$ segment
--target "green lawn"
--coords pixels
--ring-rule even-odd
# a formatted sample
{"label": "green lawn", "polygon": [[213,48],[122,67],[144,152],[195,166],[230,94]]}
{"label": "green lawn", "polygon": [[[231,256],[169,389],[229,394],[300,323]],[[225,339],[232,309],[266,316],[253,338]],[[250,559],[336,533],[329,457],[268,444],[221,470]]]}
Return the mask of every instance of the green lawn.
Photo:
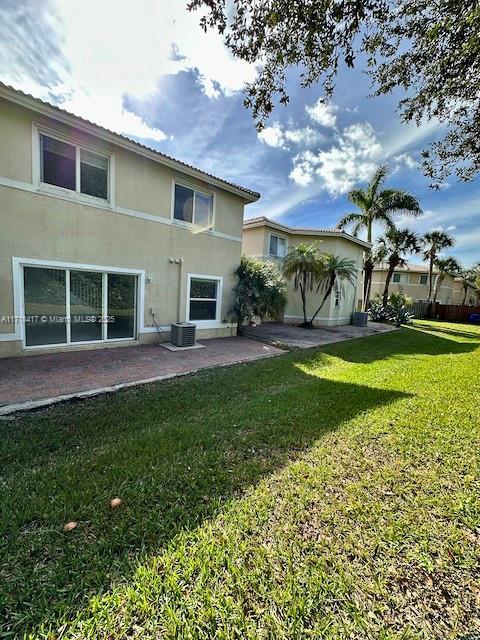
{"label": "green lawn", "polygon": [[[72,638],[239,639],[370,638],[374,639],[453,638],[480,630],[480,327],[418,321],[415,326],[394,332],[243,365],[206,371],[189,377],[50,408],[0,425],[0,638]],[[119,495],[125,502],[113,511],[108,508],[109,499]],[[77,529],[65,534],[62,525],[70,520],[78,521]]]}

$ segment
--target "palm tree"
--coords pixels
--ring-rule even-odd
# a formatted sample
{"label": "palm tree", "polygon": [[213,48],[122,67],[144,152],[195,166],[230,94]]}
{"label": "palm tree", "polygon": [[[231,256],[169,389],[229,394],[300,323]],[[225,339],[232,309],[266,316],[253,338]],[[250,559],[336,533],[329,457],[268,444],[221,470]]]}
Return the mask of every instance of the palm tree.
{"label": "palm tree", "polygon": [[330,295],[336,283],[342,292],[345,280],[354,286],[357,276],[357,267],[354,261],[350,259],[337,256],[330,254],[323,254],[323,268],[317,290],[318,293],[321,289],[324,293],[321,303],[314,313],[310,321],[310,325],[312,325],[316,317],[322,308],[325,302]]}
{"label": "palm tree", "polygon": [[408,229],[401,229],[391,228],[378,240],[379,246],[384,249],[388,265],[388,268],[383,296],[383,305],[386,306],[388,302],[389,286],[395,270],[399,266],[406,266],[406,253],[417,253],[420,247],[418,235]]}
{"label": "palm tree", "polygon": [[323,270],[323,262],[322,257],[317,246],[302,243],[290,249],[283,262],[283,274],[289,279],[293,278],[294,291],[300,290],[302,302],[304,321],[302,326],[306,327],[312,325],[307,321],[306,302],[307,291],[312,291],[319,279]]}
{"label": "palm tree", "polygon": [[475,292],[477,300],[476,299],[476,304],[480,304],[480,263],[476,263],[472,268],[473,278],[473,283],[475,288]]}
{"label": "palm tree", "polygon": [[445,248],[452,247],[455,243],[453,237],[441,230],[433,230],[424,234],[422,241],[425,248],[423,253],[425,260],[428,260],[429,264],[429,287],[428,291],[427,302],[431,301],[433,286],[433,271],[434,263],[440,251]]}
{"label": "palm tree", "polygon": [[461,270],[460,266],[456,259],[452,257],[448,257],[446,258],[435,258],[434,264],[437,269],[437,273],[433,295],[433,299],[432,302],[435,303],[442,283],[447,275],[455,276],[458,275]]}
{"label": "palm tree", "polygon": [[287,283],[275,265],[270,262],[265,262],[252,257],[242,256],[239,267],[235,271],[238,281],[234,288],[234,298],[231,313],[237,322],[237,334],[242,335],[244,331],[244,322],[258,316],[263,319],[265,317],[277,317],[283,310],[287,301]]}
{"label": "palm tree", "polygon": [[[352,232],[355,237],[365,229],[367,233],[367,241],[371,243],[372,239],[373,223],[379,223],[388,229],[394,226],[393,216],[398,213],[414,216],[421,215],[422,211],[419,203],[416,197],[404,190],[382,187],[390,171],[387,165],[382,165],[376,171],[366,189],[354,189],[347,194],[350,201],[361,211],[351,213],[344,216],[337,225],[340,230],[352,225]],[[370,250],[365,255],[364,274],[364,307],[366,308],[370,294],[372,274],[374,266]]]}
{"label": "palm tree", "polygon": [[469,287],[473,286],[474,275],[471,270],[467,269],[460,270],[459,276],[461,280],[464,294],[463,296],[462,305],[465,305]]}

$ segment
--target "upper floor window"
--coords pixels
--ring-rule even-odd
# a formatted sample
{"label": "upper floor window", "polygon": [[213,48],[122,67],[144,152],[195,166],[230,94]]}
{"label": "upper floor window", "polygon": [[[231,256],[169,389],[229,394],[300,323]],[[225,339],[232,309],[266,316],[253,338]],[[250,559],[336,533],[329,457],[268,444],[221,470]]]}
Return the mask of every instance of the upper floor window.
{"label": "upper floor window", "polygon": [[179,184],[175,184],[173,215],[174,219],[208,228],[212,227],[213,205],[213,196]]}
{"label": "upper floor window", "polygon": [[282,237],[271,234],[270,236],[269,251],[269,255],[281,258],[285,257],[286,253],[286,239]]}
{"label": "upper floor window", "polygon": [[75,145],[41,134],[40,139],[40,178],[41,182],[102,199],[108,200],[109,162],[109,157],[92,152]]}
{"label": "upper floor window", "polygon": [[420,274],[420,285],[427,285],[428,283],[428,274]]}
{"label": "upper floor window", "polygon": [[397,272],[393,274],[393,282],[396,283],[404,284],[408,284],[409,280],[409,274],[407,273],[399,273]]}

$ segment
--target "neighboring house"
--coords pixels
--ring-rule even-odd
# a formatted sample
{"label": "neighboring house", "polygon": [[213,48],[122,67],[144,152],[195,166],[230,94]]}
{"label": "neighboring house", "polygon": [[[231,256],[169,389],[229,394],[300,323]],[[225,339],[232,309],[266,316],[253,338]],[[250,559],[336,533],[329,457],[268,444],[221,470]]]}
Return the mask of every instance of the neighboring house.
{"label": "neighboring house", "polygon": [[240,260],[244,205],[258,200],[259,194],[215,177],[5,85],[0,85],[0,356],[120,344],[137,344],[167,338],[172,321],[194,321],[200,338],[230,335],[233,326],[227,321],[235,270]]}
{"label": "neighboring house", "polygon": [[[403,292],[414,301],[426,301],[428,297],[428,265],[408,264],[404,267],[398,267],[394,273],[389,288],[390,293]],[[461,279],[446,275],[439,289],[436,301],[445,304],[462,304],[464,293]],[[372,299],[377,295],[383,295],[389,265],[381,264],[374,268],[372,281],[371,294]],[[475,290],[473,285],[469,285],[466,302],[472,304],[475,300]],[[433,289],[435,285],[435,281],[438,270],[434,267]]]}
{"label": "neighboring house", "polygon": [[[429,287],[428,282],[429,275],[428,266],[424,265],[408,264],[404,267],[397,267],[390,282],[389,291],[391,293],[403,292],[414,301],[426,301],[428,296],[428,291]],[[373,272],[371,290],[371,300],[377,295],[383,295],[388,269],[388,264],[380,264],[375,267]],[[453,285],[454,277],[446,276],[439,290],[436,301],[452,305]],[[435,286],[436,268],[434,268],[433,288]]]}
{"label": "neighboring house", "polygon": [[[357,267],[357,278],[356,287],[345,282],[343,296],[340,290],[334,291],[317,317],[316,324],[327,326],[350,324],[353,313],[362,303],[363,279],[363,252],[371,245],[340,230],[325,230],[313,228],[290,227],[276,222],[265,217],[259,217],[244,221],[242,252],[247,255],[275,263],[281,269],[283,259],[290,248],[301,243],[318,244],[321,251],[353,260]],[[285,310],[284,321],[295,323],[303,320],[300,292],[293,289],[293,283],[290,281],[288,289],[288,300]],[[308,317],[311,316],[322,298],[314,291],[307,294]]]}
{"label": "neighboring house", "polygon": [[458,277],[454,279],[453,288],[452,300],[452,304],[463,304],[465,298],[465,305],[473,305],[477,304],[478,297],[475,286],[469,283],[467,285],[467,292],[465,297],[465,293],[462,279]]}

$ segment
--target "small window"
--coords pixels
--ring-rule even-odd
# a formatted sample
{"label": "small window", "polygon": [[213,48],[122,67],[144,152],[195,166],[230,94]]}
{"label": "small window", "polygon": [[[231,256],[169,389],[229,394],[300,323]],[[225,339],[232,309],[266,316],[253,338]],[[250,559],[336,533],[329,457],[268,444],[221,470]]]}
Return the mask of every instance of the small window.
{"label": "small window", "polygon": [[428,283],[428,275],[426,274],[421,274],[420,277],[420,285],[427,285]]}
{"label": "small window", "polygon": [[174,219],[181,221],[195,224],[210,229],[212,222],[213,200],[212,196],[175,183],[174,210]]}
{"label": "small window", "polygon": [[76,150],[75,146],[68,144],[43,135],[41,137],[41,180],[46,183],[72,190],[76,190]]}
{"label": "small window", "polygon": [[409,280],[408,279],[409,277],[407,273],[394,273],[393,276],[393,282],[396,283],[407,284]]}
{"label": "small window", "polygon": [[100,198],[107,199],[108,195],[108,160],[106,157],[81,149],[80,160],[80,192]]}
{"label": "small window", "polygon": [[270,238],[269,255],[276,257],[281,257],[283,258],[286,254],[286,239],[272,234],[271,233]]}
{"label": "small window", "polygon": [[216,320],[217,316],[218,290],[218,280],[214,279],[208,279],[192,278],[190,281],[189,321],[201,321]]}
{"label": "small window", "polygon": [[109,160],[106,156],[91,152],[69,143],[41,134],[40,139],[41,168],[40,175],[41,182],[105,200],[108,200]]}

